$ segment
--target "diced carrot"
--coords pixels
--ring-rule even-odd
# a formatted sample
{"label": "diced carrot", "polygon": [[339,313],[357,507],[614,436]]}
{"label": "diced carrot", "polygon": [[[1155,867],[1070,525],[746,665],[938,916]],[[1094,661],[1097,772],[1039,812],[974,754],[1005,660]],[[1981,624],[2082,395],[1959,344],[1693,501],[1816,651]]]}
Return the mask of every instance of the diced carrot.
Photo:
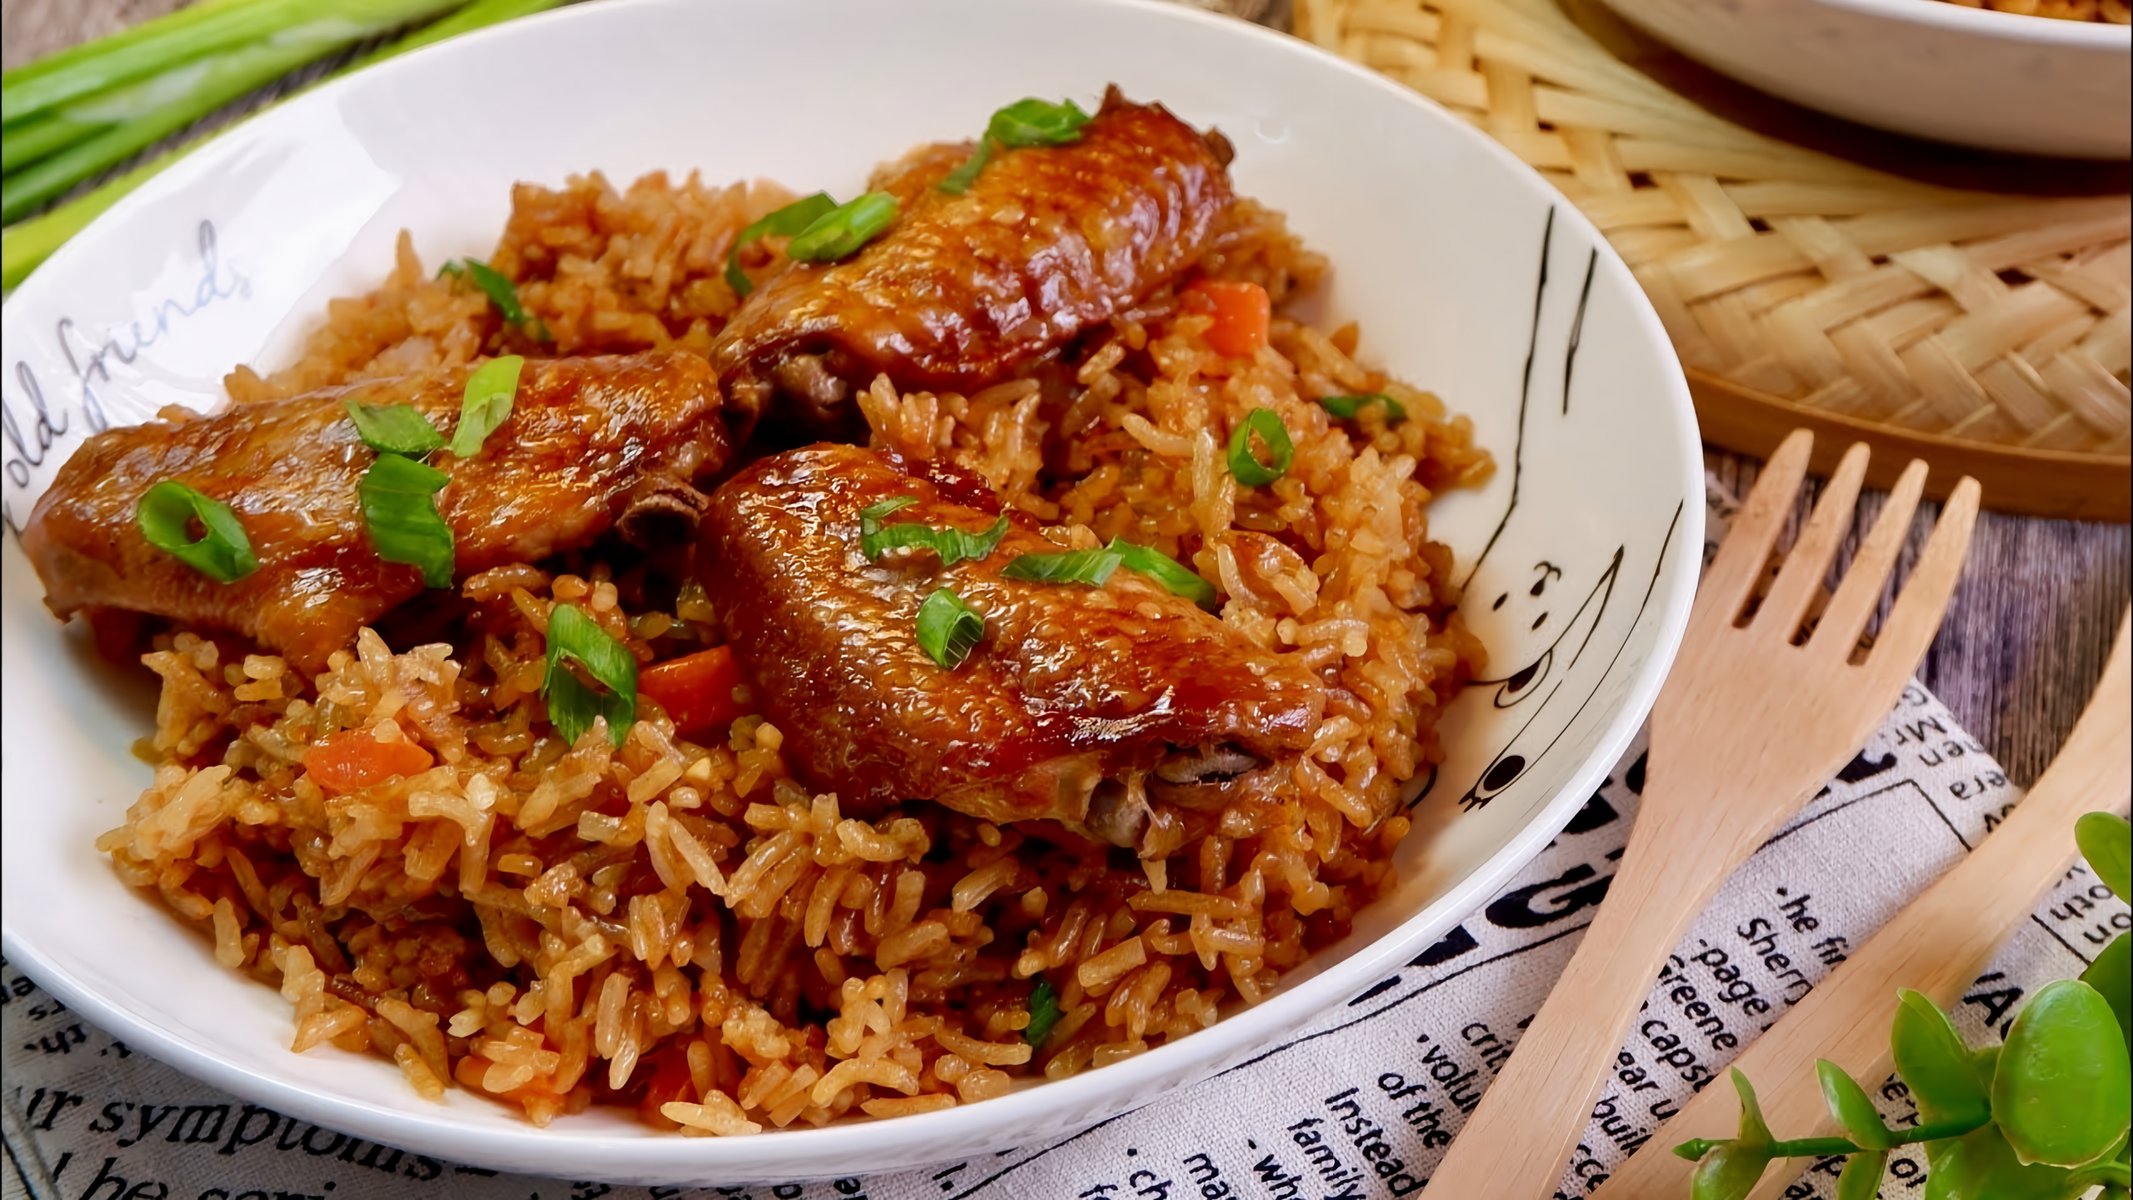
{"label": "diced carrot", "polygon": [[393,778],[418,773],[428,769],[434,762],[433,756],[421,746],[408,741],[380,742],[366,729],[353,729],[330,735],[305,751],[303,762],[309,776],[329,793],[340,794],[361,790]]}
{"label": "diced carrot", "polygon": [[1271,316],[1271,300],[1265,289],[1256,283],[1240,281],[1200,280],[1188,290],[1203,299],[1214,321],[1206,335],[1209,345],[1219,353],[1231,357],[1251,357],[1267,343]]}
{"label": "diced carrot", "polygon": [[732,722],[745,711],[733,693],[743,680],[730,648],[719,646],[652,666],[639,675],[638,694],[659,701],[681,734],[702,733]]}

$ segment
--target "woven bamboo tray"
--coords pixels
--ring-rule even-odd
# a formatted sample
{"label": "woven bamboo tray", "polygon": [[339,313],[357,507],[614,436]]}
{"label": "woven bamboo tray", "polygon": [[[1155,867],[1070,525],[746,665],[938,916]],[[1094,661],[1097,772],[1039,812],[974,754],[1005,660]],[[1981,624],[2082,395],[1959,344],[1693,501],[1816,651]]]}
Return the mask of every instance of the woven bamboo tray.
{"label": "woven bamboo tray", "polygon": [[1967,154],[1857,130],[1720,82],[1640,39],[1587,0],[1294,0],[1295,33],[1416,88],[1492,135],[1549,178],[1605,232],[1649,293],[1685,364],[1707,442],[1762,456],[1792,427],[1812,426],[1830,462],[1849,440],[1868,441],[1884,487],[1910,456],[1928,459],[1943,490],[1965,472],[1983,483],[1987,504],[2007,511],[2125,521],[2133,504],[2133,405],[2127,381],[2133,350],[2133,230],[2124,164],[2082,167]]}

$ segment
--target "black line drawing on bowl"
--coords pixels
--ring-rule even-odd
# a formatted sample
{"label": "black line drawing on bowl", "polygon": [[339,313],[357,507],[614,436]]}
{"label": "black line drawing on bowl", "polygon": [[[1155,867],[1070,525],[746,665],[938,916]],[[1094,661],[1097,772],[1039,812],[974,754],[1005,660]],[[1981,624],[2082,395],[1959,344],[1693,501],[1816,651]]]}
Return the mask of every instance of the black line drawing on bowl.
{"label": "black line drawing on bowl", "polygon": [[[1646,588],[1628,628],[1608,662],[1547,744],[1530,755],[1514,751],[1525,733],[1548,706],[1563,685],[1558,683],[1513,736],[1507,740],[1460,799],[1461,808],[1467,812],[1485,805],[1522,776],[1529,765],[1553,747],[1591,703],[1625,651],[1648,606],[1676,534],[1686,503],[1678,502],[1654,561]],[[1603,581],[1606,588],[1594,617],[1595,625],[1614,593],[1614,584],[1621,566],[1624,549],[1618,546]],[[1591,635],[1579,646],[1580,656]]]}
{"label": "black line drawing on bowl", "polygon": [[[1530,697],[1538,683],[1552,676],[1557,651],[1582,622],[1587,631],[1563,666],[1565,672],[1576,664],[1597,631],[1597,619],[1611,600],[1626,550],[1618,545],[1603,571],[1552,641],[1510,674],[1495,678],[1478,678],[1469,682],[1468,687],[1498,687],[1492,702],[1497,709],[1515,707]],[[1544,560],[1536,568],[1545,570],[1528,593],[1537,598],[1545,595],[1545,585],[1550,577],[1560,578],[1562,571]],[[1544,610],[1529,627],[1536,633],[1548,621],[1550,613]],[[1500,595],[1495,607],[1500,607],[1507,595]],[[1584,621],[1589,611],[1593,621]]]}
{"label": "black line drawing on bowl", "polygon": [[[1524,722],[1494,750],[1487,762],[1461,790],[1459,801],[1463,812],[1480,808],[1522,778],[1532,763],[1556,744],[1607,682],[1638,627],[1672,547],[1684,506],[1677,504],[1653,560],[1644,595],[1608,659],[1543,746],[1536,749],[1524,743],[1543,716],[1557,717],[1573,695],[1563,691],[1570,673],[1600,637],[1632,558],[1627,540],[1600,555],[1598,563],[1575,567],[1579,554],[1553,553],[1534,562],[1516,592],[1539,608],[1520,632],[1537,640],[1492,644],[1492,658],[1519,665],[1505,672],[1470,681],[1467,687],[1495,689],[1490,702],[1497,709],[1528,707]],[[1510,488],[1501,516],[1462,581],[1473,604],[1488,596],[1487,612],[1501,616],[1515,594],[1509,583],[1476,591],[1518,513],[1526,456],[1538,421],[1572,418],[1572,384],[1597,270],[1598,246],[1589,246],[1562,347],[1561,399],[1553,411],[1537,414],[1532,405],[1536,364],[1543,360],[1543,323],[1550,306],[1551,259],[1557,249],[1555,206],[1550,206],[1543,222],[1527,348],[1520,376],[1516,431],[1513,439]],[[1557,621],[1548,600],[1567,584],[1580,599],[1567,618]],[[1433,764],[1408,803],[1409,810],[1438,789],[1441,774]]]}

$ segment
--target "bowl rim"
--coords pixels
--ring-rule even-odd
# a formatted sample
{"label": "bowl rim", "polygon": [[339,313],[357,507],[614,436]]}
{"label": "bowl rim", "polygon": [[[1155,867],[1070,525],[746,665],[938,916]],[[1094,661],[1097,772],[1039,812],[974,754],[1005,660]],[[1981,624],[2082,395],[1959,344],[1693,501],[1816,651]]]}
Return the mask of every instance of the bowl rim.
{"label": "bowl rim", "polygon": [[2081,21],[2004,11],[1936,0],[1817,0],[1824,7],[1967,36],[2091,50],[2115,48],[2133,54],[2133,26],[2099,21]]}
{"label": "bowl rim", "polygon": [[[847,1117],[819,1127],[769,1129],[749,1137],[684,1137],[631,1127],[627,1132],[579,1132],[566,1122],[498,1128],[458,1123],[443,1106],[429,1112],[309,1087],[257,1072],[102,996],[64,967],[22,943],[0,913],[0,954],[108,1034],[149,1051],[150,1057],[252,1103],[419,1154],[519,1173],[551,1173],[557,1155],[571,1156],[575,1178],[721,1182],[788,1176],[813,1179],[834,1169],[809,1160],[840,1162],[892,1141],[1012,1141],[1012,1131],[1049,1116],[1056,1123],[1086,1131],[1121,1116],[1106,1095],[1189,1086],[1279,1043],[1349,997],[1348,975],[1396,968],[1398,955],[1466,918],[1521,870],[1561,831],[1640,733],[1684,638],[1699,565],[1704,522],[1702,444],[1685,377],[1660,317],[1602,232],[1507,148],[1426,96],[1303,38],[1173,0],[1012,0],[1031,7],[1130,9],[1148,20],[1170,20],[1277,46],[1304,70],[1343,73],[1363,85],[1424,111],[1557,205],[1558,216],[1628,288],[1628,320],[1643,342],[1669,365],[1663,396],[1654,398],[1673,410],[1679,443],[1665,450],[1680,476],[1682,511],[1672,537],[1678,542],[1655,579],[1652,652],[1590,754],[1497,850],[1438,898],[1359,947],[1342,963],[1360,964],[1351,972],[1316,972],[1196,1033],[1103,1067],[1042,1081],[980,1103],[889,1118]],[[694,6],[693,0],[608,0],[607,4],[567,6],[442,42],[309,90],[291,104],[238,123],[197,146],[191,163],[163,174],[103,212],[6,297],[5,308],[27,307],[94,250],[101,228],[190,184],[229,147],[271,135],[288,111],[329,103],[359,86],[384,87],[398,73],[482,52],[487,45],[527,29],[616,19],[602,14]],[[1263,1013],[1256,1023],[1273,1032],[1220,1036],[1224,1028]],[[1060,1123],[1055,1114],[1101,1110],[1102,1115]],[[1020,1141],[1022,1149],[1042,1154],[1080,1131],[1046,1145]]]}

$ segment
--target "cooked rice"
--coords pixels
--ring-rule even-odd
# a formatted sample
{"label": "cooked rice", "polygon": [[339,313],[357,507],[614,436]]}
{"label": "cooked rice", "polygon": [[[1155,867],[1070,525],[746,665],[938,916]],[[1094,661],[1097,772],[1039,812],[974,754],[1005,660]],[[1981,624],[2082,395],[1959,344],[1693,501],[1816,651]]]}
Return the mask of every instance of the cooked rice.
{"label": "cooked rice", "polygon": [[[1222,620],[1255,643],[1300,655],[1333,684],[1325,724],[1282,801],[1234,807],[1203,840],[1157,824],[1140,861],[1043,826],[999,826],[922,802],[863,821],[791,780],[776,727],[750,714],[720,744],[693,744],[650,703],[618,751],[597,728],[571,747],[553,735],[538,697],[546,616],[555,601],[575,601],[645,658],[717,640],[699,591],[650,603],[634,570],[599,561],[501,567],[462,584],[470,610],[451,642],[394,651],[371,630],[313,679],[221,637],[176,630],[144,658],[164,683],[151,749],[161,765],[124,825],[99,839],[121,873],[209,933],[217,960],[279,987],[294,1007],[295,1049],[327,1045],[389,1057],[424,1096],[451,1082],[516,1105],[539,1124],[596,1103],[632,1106],[652,1125],[710,1134],[928,1111],[1111,1062],[1211,1024],[1232,1000],[1255,1001],[1392,883],[1390,857],[1409,826],[1397,798],[1434,755],[1437,713],[1482,655],[1455,616],[1449,552],[1426,538],[1432,491],[1479,478],[1489,461],[1436,399],[1357,363],[1354,326],[1326,334],[1277,317],[1270,346],[1248,362],[1221,358],[1204,344],[1208,320],[1163,294],[1075,351],[1079,398],[1050,408],[1036,383],[1007,384],[972,395],[900,394],[882,380],[862,400],[877,443],[977,470],[1013,503],[1089,546],[1116,535],[1176,554],[1226,590]],[[503,352],[556,354],[706,347],[736,300],[719,273],[735,232],[787,197],[772,186],[713,188],[651,176],[620,194],[595,175],[556,191],[522,185],[494,263],[554,337],[543,345],[503,326],[477,292],[433,277],[403,236],[396,268],[375,293],[336,303],[298,362],[265,378],[240,368],[229,381],[239,403]],[[1273,213],[1243,201],[1227,222],[1209,272],[1264,283],[1277,303],[1325,274]],[[347,795],[327,794],[302,768],[306,748],[344,729],[418,743],[436,759],[432,768]],[[1277,410],[1297,444],[1293,466],[1274,486],[1240,495],[1215,434],[1258,406]],[[1396,396],[1412,419],[1391,426],[1375,405],[1342,427],[1309,398],[1375,390]],[[1035,977],[1056,989],[1059,1019],[1038,1047],[1026,1039]]]}

